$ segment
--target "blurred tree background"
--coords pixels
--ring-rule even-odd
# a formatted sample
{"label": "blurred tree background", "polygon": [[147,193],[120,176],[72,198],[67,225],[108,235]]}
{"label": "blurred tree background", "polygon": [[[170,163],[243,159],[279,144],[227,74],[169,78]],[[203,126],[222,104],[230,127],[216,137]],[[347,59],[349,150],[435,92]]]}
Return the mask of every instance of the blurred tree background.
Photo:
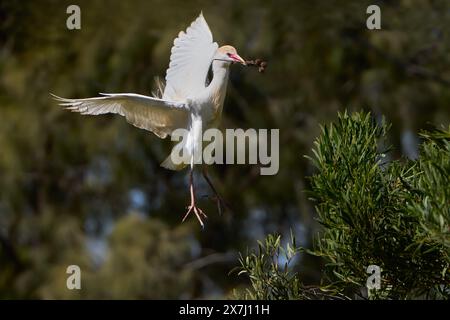
{"label": "blurred tree background", "polygon": [[[386,142],[395,147],[388,157],[417,159],[419,140],[417,132],[430,126],[450,123],[450,4],[449,0],[351,1],[223,1],[216,3],[208,1],[58,1],[54,0],[20,1],[3,0],[0,4],[0,200],[0,298],[227,298],[234,287],[244,287],[249,284],[245,278],[228,274],[237,265],[238,253],[273,231],[288,236],[291,228],[301,246],[310,248],[312,237],[320,227],[315,220],[317,214],[305,191],[310,188],[307,177],[315,173],[313,165],[302,155],[311,155],[313,141],[320,133],[319,124],[335,119],[339,110],[370,111],[380,120],[383,115],[392,125]],[[49,92],[66,97],[89,97],[101,92],[131,92],[150,94],[155,77],[165,75],[173,39],[192,22],[202,10],[217,42],[233,44],[244,58],[264,57],[270,63],[264,75],[236,65],[232,68],[222,128],[280,128],[280,172],[274,176],[260,176],[258,166],[214,165],[211,171],[218,188],[235,209],[219,217],[215,204],[206,197],[199,203],[209,217],[204,231],[193,218],[180,224],[188,201],[187,172],[170,172],[158,166],[169,152],[170,143],[129,125],[123,118],[114,116],[84,117],[61,110],[49,97]],[[301,254],[295,263],[301,269],[305,284],[320,282],[323,267],[321,259]],[[66,267],[75,264],[82,269],[82,290],[69,291],[66,287]],[[382,29],[371,31],[366,28],[366,7],[375,3],[381,7]],[[66,9],[72,3],[81,7],[81,30],[66,29]],[[210,192],[200,177],[197,181],[199,196]]]}

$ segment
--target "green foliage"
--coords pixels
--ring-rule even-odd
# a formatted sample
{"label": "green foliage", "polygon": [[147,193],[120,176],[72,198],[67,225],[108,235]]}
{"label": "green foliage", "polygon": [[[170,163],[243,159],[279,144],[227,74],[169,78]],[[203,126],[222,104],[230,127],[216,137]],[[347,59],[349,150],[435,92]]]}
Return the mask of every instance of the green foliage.
{"label": "green foliage", "polygon": [[[289,265],[294,257],[298,252],[294,237],[291,238],[291,243],[287,244],[286,248],[281,246],[281,236],[268,235],[264,242],[258,241],[258,252],[249,253],[244,257],[241,253],[239,261],[241,266],[235,269],[239,275],[247,274],[251,282],[251,288],[246,289],[240,293],[236,292],[235,297],[245,299],[269,300],[292,299],[303,299],[302,286],[298,277],[289,270]],[[281,259],[286,261],[281,264]]]}
{"label": "green foliage", "polygon": [[239,275],[247,275],[252,285],[247,288],[234,291],[234,298],[252,300],[299,300],[322,299],[345,299],[343,295],[337,294],[333,296],[329,294],[324,290],[315,286],[305,286],[302,282],[299,274],[292,270],[294,258],[299,257],[298,254],[303,250],[296,245],[295,237],[291,234],[291,239],[284,248],[281,243],[281,235],[270,234],[265,238],[264,242],[258,240],[258,250],[247,254],[245,258],[241,253],[239,261],[241,266],[235,268],[232,272],[237,271]]}
{"label": "green foliage", "polygon": [[421,136],[426,139],[421,148],[421,156],[414,169],[419,178],[414,181],[413,186],[419,193],[419,198],[410,204],[410,210],[414,213],[418,215],[424,232],[423,237],[428,237],[434,241],[440,243],[448,249],[444,252],[447,256],[447,261],[450,261],[449,253],[450,245],[450,140],[450,126],[446,129],[437,130],[434,132],[423,132]]}
{"label": "green foliage", "polygon": [[[419,159],[415,161],[386,161],[385,139],[389,127],[383,121],[378,125],[368,113],[339,114],[337,121],[321,128],[321,136],[316,139],[312,160],[318,171],[311,178],[311,196],[316,205],[318,220],[323,227],[316,240],[314,249],[305,252],[323,258],[325,266],[321,287],[312,296],[316,298],[343,298],[400,299],[423,298],[450,298],[449,252],[450,184],[450,129],[421,134],[426,139],[422,145]],[[286,264],[283,270],[278,268],[280,252],[284,254],[289,262],[293,254],[301,250],[294,243],[285,250],[280,245],[280,238],[269,235],[264,244],[259,243],[259,251],[240,258],[241,268],[240,274],[248,274],[252,286],[242,297],[249,299],[298,299],[311,298],[311,294],[300,282],[300,275],[289,271]],[[378,265],[381,269],[381,290],[366,291],[366,282],[369,276],[366,272],[369,265]]]}
{"label": "green foliage", "polygon": [[447,271],[450,262],[448,258],[449,250],[442,238],[448,239],[448,223],[450,204],[449,190],[450,180],[448,141],[441,142],[442,148],[432,138],[424,143],[419,161],[395,161],[384,163],[385,151],[378,148],[384,144],[387,127],[384,123],[377,125],[368,114],[357,113],[350,115],[345,113],[339,115],[338,121],[323,128],[320,136],[315,143],[313,162],[319,171],[311,179],[312,196],[317,205],[318,220],[324,227],[313,253],[324,258],[326,262],[326,283],[337,292],[357,294],[364,288],[368,275],[365,269],[370,265],[379,265],[382,270],[382,289],[378,294],[383,297],[399,299],[419,297],[423,295],[448,296],[450,275]]}

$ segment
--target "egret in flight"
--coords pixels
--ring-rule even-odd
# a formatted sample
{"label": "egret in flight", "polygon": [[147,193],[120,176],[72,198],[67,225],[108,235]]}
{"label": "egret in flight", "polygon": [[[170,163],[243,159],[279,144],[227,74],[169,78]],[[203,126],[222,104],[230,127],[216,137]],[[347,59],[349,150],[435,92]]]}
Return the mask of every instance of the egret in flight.
{"label": "egret in flight", "polygon": [[[86,115],[95,115],[111,113],[124,116],[129,123],[139,128],[150,131],[162,139],[170,136],[175,129],[183,128],[189,131],[186,141],[185,151],[190,160],[186,163],[179,164],[173,162],[170,156],[160,165],[171,170],[180,170],[190,165],[189,185],[190,203],[184,216],[183,221],[193,212],[197,218],[201,226],[205,227],[202,219],[207,217],[197,205],[193,178],[194,158],[195,150],[201,150],[202,144],[202,130],[219,127],[227,86],[230,65],[234,63],[246,65],[246,61],[239,56],[235,48],[229,45],[219,46],[213,39],[212,34],[204,17],[201,13],[185,32],[181,31],[174,41],[171,51],[169,67],[166,72],[165,87],[162,91],[162,96],[148,96],[131,93],[120,93],[102,94],[98,97],[79,99],[67,99],[52,95],[60,104],[69,110]],[[215,194],[218,202],[220,212],[223,202],[207,175],[206,167],[202,169],[203,175]],[[208,83],[208,73],[211,67],[213,78]]]}

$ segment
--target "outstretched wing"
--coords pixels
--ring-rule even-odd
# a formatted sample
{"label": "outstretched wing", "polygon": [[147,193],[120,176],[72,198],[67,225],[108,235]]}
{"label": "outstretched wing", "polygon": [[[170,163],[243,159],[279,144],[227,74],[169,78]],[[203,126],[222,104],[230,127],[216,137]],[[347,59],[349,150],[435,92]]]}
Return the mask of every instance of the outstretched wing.
{"label": "outstretched wing", "polygon": [[213,40],[212,34],[207,23],[202,14],[197,18],[185,32],[181,31],[175,40],[172,48],[169,67],[166,73],[166,85],[163,98],[174,101],[185,100],[193,97],[200,92],[206,87],[206,80],[211,63],[218,46]]}
{"label": "outstretched wing", "polygon": [[126,93],[118,94],[101,94],[104,96],[84,99],[67,99],[52,95],[54,99],[58,101],[60,105],[66,107],[66,109],[86,115],[95,115],[111,113],[118,114],[125,117],[128,122],[135,126],[152,132],[161,138],[165,138],[167,135],[171,135],[172,131],[178,128],[186,128],[188,123],[188,110],[186,104],[180,101],[174,102],[138,94]]}

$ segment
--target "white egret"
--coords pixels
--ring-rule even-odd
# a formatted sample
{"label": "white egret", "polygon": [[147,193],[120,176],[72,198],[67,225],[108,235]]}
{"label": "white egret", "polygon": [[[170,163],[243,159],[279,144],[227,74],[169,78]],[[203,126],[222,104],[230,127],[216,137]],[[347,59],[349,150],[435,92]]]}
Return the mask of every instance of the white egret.
{"label": "white egret", "polygon": [[[111,113],[118,114],[125,117],[128,122],[136,127],[150,131],[162,139],[170,135],[175,129],[182,128],[189,130],[185,151],[190,159],[188,163],[175,164],[169,156],[161,165],[166,168],[173,170],[180,170],[190,164],[190,177],[189,181],[190,199],[190,204],[184,217],[183,222],[192,211],[196,216],[202,227],[204,226],[203,220],[206,216],[201,209],[197,206],[193,179],[194,153],[201,148],[201,139],[202,131],[211,128],[217,128],[220,122],[229,74],[229,66],[233,63],[246,64],[245,60],[240,57],[234,47],[226,45],[219,48],[217,43],[213,41],[212,34],[204,17],[201,13],[198,18],[187,28],[186,32],[181,31],[175,40],[171,52],[169,67],[166,72],[165,87],[161,97],[143,95],[131,93],[122,93],[102,94],[98,97],[79,99],[67,99],[52,95],[61,105],[72,111],[87,115],[95,115]],[[217,197],[220,211],[222,205],[222,201],[208,177],[204,166],[203,175]],[[211,80],[208,84],[208,74],[210,67],[213,75]]]}

